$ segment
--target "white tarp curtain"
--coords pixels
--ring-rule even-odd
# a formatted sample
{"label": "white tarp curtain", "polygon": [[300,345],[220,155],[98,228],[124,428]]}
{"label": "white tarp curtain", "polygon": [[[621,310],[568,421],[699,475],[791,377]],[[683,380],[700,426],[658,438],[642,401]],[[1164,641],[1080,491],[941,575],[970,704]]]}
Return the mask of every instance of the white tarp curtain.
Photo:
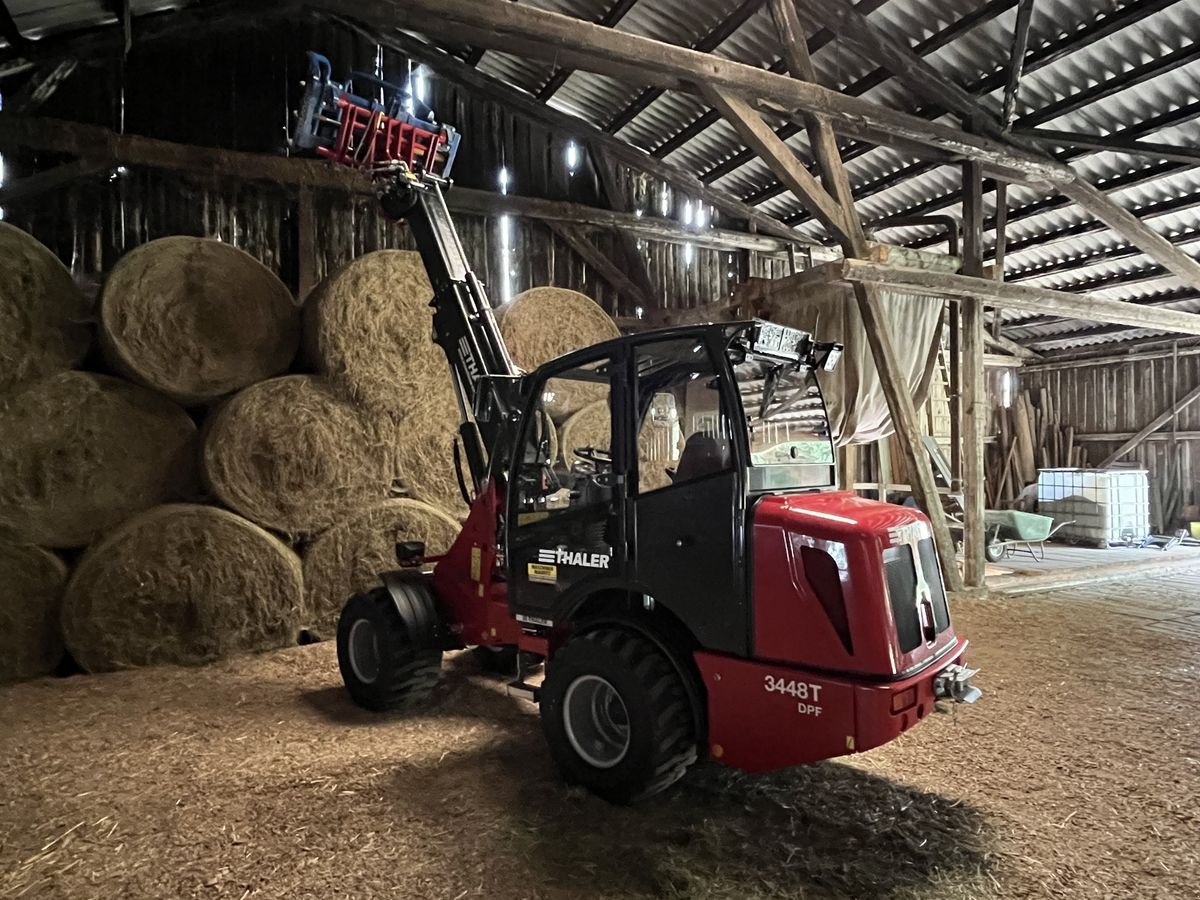
{"label": "white tarp curtain", "polygon": [[[779,292],[771,295],[772,320],[811,332],[818,340],[842,342],[846,350],[835,372],[823,374],[820,379],[837,445],[868,443],[893,434],[894,428],[852,289],[844,286],[829,285],[806,288],[803,292]],[[925,402],[936,366],[942,330],[944,302],[940,299],[883,289],[881,293],[902,376],[918,409]]]}

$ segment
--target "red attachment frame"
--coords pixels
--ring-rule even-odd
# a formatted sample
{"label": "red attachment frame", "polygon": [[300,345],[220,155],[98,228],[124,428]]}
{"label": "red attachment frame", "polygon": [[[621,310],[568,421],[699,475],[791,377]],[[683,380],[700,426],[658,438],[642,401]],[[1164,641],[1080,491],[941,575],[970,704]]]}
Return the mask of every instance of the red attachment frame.
{"label": "red attachment frame", "polygon": [[435,172],[439,166],[427,164],[427,161],[438,161],[439,153],[444,158],[450,148],[442,131],[425,128],[389,117],[381,112],[372,110],[340,97],[337,101],[340,124],[336,140],[332,148],[318,146],[315,151],[321,156],[352,167],[371,170],[401,161],[410,169],[421,167]]}

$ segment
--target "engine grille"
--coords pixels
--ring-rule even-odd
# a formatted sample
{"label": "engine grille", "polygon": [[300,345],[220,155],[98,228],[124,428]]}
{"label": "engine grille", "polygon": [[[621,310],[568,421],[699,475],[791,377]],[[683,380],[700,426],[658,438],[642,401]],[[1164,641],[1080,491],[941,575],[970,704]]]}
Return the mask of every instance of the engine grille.
{"label": "engine grille", "polygon": [[[883,555],[886,583],[901,652],[911,652],[923,643],[923,630],[917,595],[917,583],[912,546],[904,544],[886,549]],[[917,543],[917,556],[923,577],[929,588],[934,630],[938,634],[949,628],[949,612],[940,570],[932,538],[924,538]]]}
{"label": "engine grille", "polygon": [[947,599],[933,539],[929,537],[921,540],[918,545],[918,552],[924,577],[930,589],[935,629],[939,634],[947,629],[950,623]]}
{"label": "engine grille", "polygon": [[922,629],[916,599],[916,579],[911,546],[904,544],[886,549],[883,556],[888,593],[901,651],[908,653],[922,644]]}

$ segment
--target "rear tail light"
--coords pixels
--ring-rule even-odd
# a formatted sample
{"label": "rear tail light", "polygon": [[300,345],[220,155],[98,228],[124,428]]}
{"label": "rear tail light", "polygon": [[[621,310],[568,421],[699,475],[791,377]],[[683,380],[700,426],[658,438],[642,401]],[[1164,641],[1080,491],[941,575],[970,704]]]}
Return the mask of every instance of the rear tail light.
{"label": "rear tail light", "polygon": [[897,693],[893,694],[891,702],[891,711],[894,715],[900,713],[914,706],[917,700],[917,688],[913,686]]}

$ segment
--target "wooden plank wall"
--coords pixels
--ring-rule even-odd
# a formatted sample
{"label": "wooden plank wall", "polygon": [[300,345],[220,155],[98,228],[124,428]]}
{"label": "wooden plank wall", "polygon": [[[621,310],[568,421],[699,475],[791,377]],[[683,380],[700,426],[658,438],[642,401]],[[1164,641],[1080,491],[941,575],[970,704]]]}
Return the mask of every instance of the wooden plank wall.
{"label": "wooden plank wall", "polygon": [[[1060,421],[1075,426],[1077,441],[1082,435],[1093,462],[1104,458],[1132,434],[1200,383],[1200,355],[1140,360],[1135,357],[1123,362],[1056,370],[1017,370],[1019,388],[1036,392],[1045,386],[1057,400]],[[1170,440],[1172,428],[1170,423],[1120,461],[1149,469],[1154,498],[1156,486],[1177,484],[1181,505],[1195,504],[1199,498],[1196,479],[1200,476],[1200,404],[1193,404],[1180,412],[1174,429],[1182,435],[1176,440]]]}

